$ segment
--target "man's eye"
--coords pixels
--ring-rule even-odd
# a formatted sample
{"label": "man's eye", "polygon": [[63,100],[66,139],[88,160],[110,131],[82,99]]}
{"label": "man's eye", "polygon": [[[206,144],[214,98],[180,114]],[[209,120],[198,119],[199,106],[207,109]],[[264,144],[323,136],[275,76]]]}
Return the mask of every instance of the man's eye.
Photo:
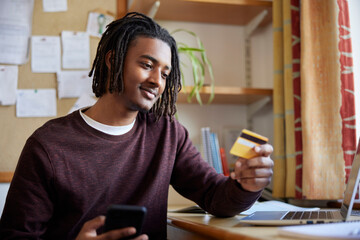
{"label": "man's eye", "polygon": [[167,79],[168,75],[169,74],[163,73],[162,76],[163,79]]}
{"label": "man's eye", "polygon": [[148,63],[142,63],[143,67],[147,69],[151,69],[152,67],[152,65]]}

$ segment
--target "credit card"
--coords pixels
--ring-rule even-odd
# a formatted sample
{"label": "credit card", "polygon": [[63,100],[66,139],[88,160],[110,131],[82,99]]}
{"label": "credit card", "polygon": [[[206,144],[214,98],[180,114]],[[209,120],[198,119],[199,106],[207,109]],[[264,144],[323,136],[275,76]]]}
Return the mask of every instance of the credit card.
{"label": "credit card", "polygon": [[257,154],[253,150],[254,147],[257,146],[264,144],[268,142],[268,138],[265,137],[251,131],[244,129],[243,129],[240,135],[235,142],[232,147],[230,151],[231,154],[240,157],[247,159],[250,159],[257,156]]}

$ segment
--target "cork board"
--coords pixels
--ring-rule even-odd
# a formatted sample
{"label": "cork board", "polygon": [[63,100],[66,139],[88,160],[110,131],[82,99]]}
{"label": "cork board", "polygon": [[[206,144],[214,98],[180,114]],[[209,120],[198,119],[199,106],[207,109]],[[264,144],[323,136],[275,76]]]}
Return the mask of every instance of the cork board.
{"label": "cork board", "polygon": [[[68,9],[66,12],[43,12],[42,0],[34,0],[34,7],[32,29],[32,35],[37,35],[60,36],[62,31],[86,31],[88,13],[100,8],[103,10],[116,14],[117,10],[116,0],[108,0],[104,1],[92,0],[75,0],[67,1]],[[0,172],[14,172],[21,151],[28,137],[39,127],[52,118],[17,118],[15,105],[10,106],[0,106]],[[26,89],[57,88],[56,73],[33,73],[31,70],[31,64],[30,60],[25,64],[19,66],[18,89]],[[66,115],[78,98],[70,98],[68,99],[57,99],[57,117]],[[90,37],[90,64],[94,59],[99,38],[94,37]]]}

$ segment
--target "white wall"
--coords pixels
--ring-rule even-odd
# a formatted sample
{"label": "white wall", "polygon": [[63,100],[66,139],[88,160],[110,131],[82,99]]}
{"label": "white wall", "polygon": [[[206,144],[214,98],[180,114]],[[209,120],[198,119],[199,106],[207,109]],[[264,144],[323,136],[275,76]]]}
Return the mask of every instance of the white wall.
{"label": "white wall", "polygon": [[360,47],[359,42],[360,44],[360,25],[359,27],[360,21],[360,0],[348,0],[350,16],[350,23],[352,40],[353,60],[353,64],[355,88],[356,113],[356,122],[357,122],[356,126],[357,138],[360,138]]}
{"label": "white wall", "polygon": [[[196,33],[202,41],[207,51],[207,54],[213,66],[215,79],[217,85],[236,86],[242,86],[246,83],[244,82],[245,70],[244,59],[242,53],[244,53],[244,28],[239,26],[197,23],[170,21],[159,21],[157,22],[167,29],[170,33],[176,29],[185,29]],[[191,35],[181,32],[173,34],[178,43],[184,43],[190,46],[196,46],[196,41]],[[192,85],[192,78],[191,73],[189,70],[190,65],[185,56],[180,55],[181,61],[186,63],[189,68],[183,68],[185,75],[185,80],[187,85]],[[209,78],[207,78],[205,82],[209,82]]]}

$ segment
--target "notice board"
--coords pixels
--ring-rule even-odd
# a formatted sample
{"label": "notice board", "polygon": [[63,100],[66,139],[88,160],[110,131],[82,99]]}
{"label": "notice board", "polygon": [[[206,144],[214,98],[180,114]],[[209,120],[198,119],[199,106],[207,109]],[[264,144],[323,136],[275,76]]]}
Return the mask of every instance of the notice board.
{"label": "notice board", "polygon": [[[34,7],[32,25],[32,36],[40,35],[53,36],[60,36],[62,31],[74,31],[85,32],[89,13],[95,11],[104,11],[115,14],[117,13],[117,0],[106,0],[102,1],[94,0],[67,0],[67,11],[59,12],[43,12],[43,1],[39,0],[34,0]],[[16,117],[16,105],[4,106],[0,106],[0,174],[7,175],[15,170],[21,151],[28,137],[39,127],[52,118],[44,117],[38,117],[20,118]],[[18,84],[18,89],[35,89],[50,88],[57,89],[56,73],[33,73],[31,70],[31,55],[27,64],[19,65]],[[66,115],[78,98],[57,99],[57,117]],[[98,43],[100,39],[96,37],[90,37],[90,61],[91,65],[95,56]]]}

